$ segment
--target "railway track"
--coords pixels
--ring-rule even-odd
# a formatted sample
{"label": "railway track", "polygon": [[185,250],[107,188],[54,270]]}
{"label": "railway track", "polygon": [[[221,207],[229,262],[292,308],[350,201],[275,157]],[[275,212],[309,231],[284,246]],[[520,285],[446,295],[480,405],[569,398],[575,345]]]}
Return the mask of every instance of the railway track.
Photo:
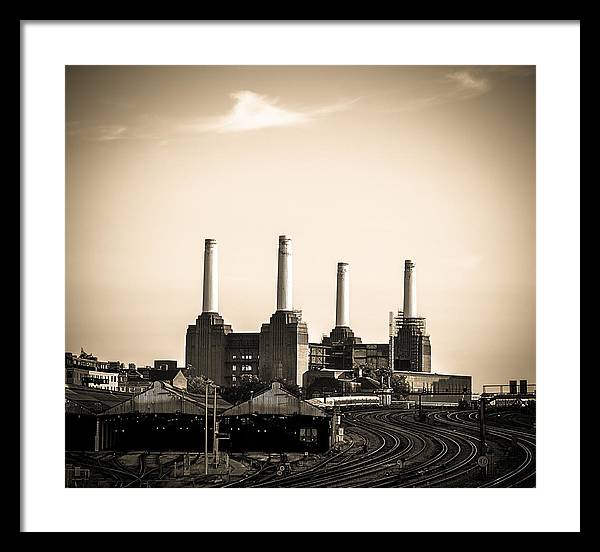
{"label": "railway track", "polygon": [[[461,412],[433,411],[428,414],[426,423],[414,419],[415,413],[391,409],[355,412],[345,417],[344,423],[350,444],[341,451],[303,471],[285,476],[275,476],[275,470],[264,468],[237,486],[260,487],[430,487],[465,486],[497,487],[530,486],[535,476],[535,437],[530,431],[498,426],[488,427],[486,435],[496,448],[506,450],[516,442],[521,457],[517,465],[491,479],[482,481],[478,476],[481,471],[476,463],[479,453],[479,428],[476,412],[468,411]],[[527,422],[507,416],[496,421],[523,428]],[[361,452],[364,442],[369,446],[367,452]],[[397,460],[402,460],[402,467],[397,465]]]}
{"label": "railway track", "polygon": [[[536,473],[535,462],[536,439],[535,434],[529,431],[504,427],[486,425],[486,435],[505,442],[509,442],[512,446],[516,446],[521,452],[521,460],[519,464],[507,472],[481,485],[483,487],[509,487],[534,486]],[[468,412],[448,413],[448,419],[470,426],[472,430],[479,430],[478,412]]]}
{"label": "railway track", "polygon": [[[153,453],[143,452],[138,454],[138,463],[137,468],[130,467],[125,465],[117,454],[113,452],[102,455],[94,456],[85,453],[69,452],[68,456],[71,462],[75,463],[81,467],[88,468],[93,473],[103,475],[114,481],[114,486],[125,488],[135,486],[141,486],[145,483],[155,480],[164,479],[169,472],[174,463],[181,461],[184,455],[178,455],[173,459],[151,468],[148,467],[148,457],[152,454],[156,455],[158,460],[159,453]],[[157,477],[153,477],[158,473],[162,468],[162,474]]]}
{"label": "railway track", "polygon": [[405,487],[428,486],[446,486],[452,481],[467,474],[473,468],[473,462],[477,455],[477,440],[470,435],[466,433],[431,426],[430,424],[412,420],[414,414],[400,413],[402,414],[392,414],[391,421],[418,435],[425,436],[438,442],[441,448],[440,452],[428,459],[423,459],[422,454],[414,456],[414,463],[412,467],[404,468],[389,476],[379,478],[368,485],[375,487]]}
{"label": "railway track", "polygon": [[[400,431],[388,423],[389,412],[378,410],[356,413],[347,417],[346,421],[350,445],[332,458],[328,459],[305,471],[274,480],[264,481],[251,486],[307,487],[359,486],[360,482],[370,480],[378,473],[390,469],[398,459],[409,455],[420,438],[412,433]],[[367,452],[361,452],[360,440],[367,444]]]}
{"label": "railway track", "polygon": [[[340,450],[331,451],[311,466],[284,475],[277,468],[280,464],[269,459],[261,462],[247,457],[247,461],[254,465],[255,471],[243,479],[221,485],[223,487],[275,487],[298,488],[326,487],[535,487],[535,449],[536,441],[533,416],[517,412],[501,412],[496,415],[489,415],[486,427],[486,440],[497,455],[497,473],[485,478],[477,463],[479,452],[479,423],[477,411],[459,411],[437,410],[428,412],[425,420],[416,419],[415,412],[391,408],[351,412],[344,415],[346,443]],[[145,483],[167,477],[174,463],[182,459],[181,454],[161,464],[159,453],[139,453],[136,465],[125,465],[115,453],[96,456],[70,454],[71,461],[105,477],[120,487],[141,486]]]}
{"label": "railway track", "polygon": [[92,473],[101,474],[108,477],[115,482],[115,487],[125,487],[130,486],[133,482],[138,480],[137,476],[123,466],[115,457],[113,453],[95,457],[79,453],[69,453],[71,460],[81,467],[88,468]]}

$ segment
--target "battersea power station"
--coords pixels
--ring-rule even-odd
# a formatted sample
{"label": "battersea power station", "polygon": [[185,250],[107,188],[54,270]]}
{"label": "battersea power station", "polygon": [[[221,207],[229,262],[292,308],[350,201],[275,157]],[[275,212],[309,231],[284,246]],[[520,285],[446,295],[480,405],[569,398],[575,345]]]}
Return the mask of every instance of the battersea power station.
{"label": "battersea power station", "polygon": [[244,376],[256,376],[267,382],[281,380],[302,385],[302,376],[308,369],[309,349],[307,324],[302,321],[301,312],[292,309],[292,241],[285,236],[280,236],[278,254],[277,309],[268,322],[261,325],[260,333],[233,333],[231,326],[226,324],[218,311],[218,246],[216,240],[210,239],[205,240],[203,295],[203,309],[195,324],[188,326],[186,337],[186,363],[191,375],[204,375],[220,386],[233,386]]}
{"label": "battersea power station", "polygon": [[471,376],[455,376],[431,373],[431,346],[425,318],[419,317],[417,311],[416,266],[411,260],[406,260],[404,267],[404,298],[403,311],[389,314],[389,330],[388,343],[364,343],[351,329],[349,311],[349,264],[340,261],[337,266],[337,285],[335,326],[328,335],[323,336],[321,343],[309,343],[307,323],[302,320],[302,312],[293,308],[292,292],[293,264],[292,239],[279,235],[276,309],[268,321],[262,324],[258,332],[235,332],[219,313],[218,245],[215,239],[205,239],[202,312],[187,329],[185,348],[186,366],[191,376],[205,376],[220,386],[231,387],[248,378],[269,382],[280,381],[301,386],[307,399],[326,390],[333,394],[343,394],[388,385],[390,376],[397,374],[405,375],[411,389],[428,390],[443,389],[448,390],[471,388]]}

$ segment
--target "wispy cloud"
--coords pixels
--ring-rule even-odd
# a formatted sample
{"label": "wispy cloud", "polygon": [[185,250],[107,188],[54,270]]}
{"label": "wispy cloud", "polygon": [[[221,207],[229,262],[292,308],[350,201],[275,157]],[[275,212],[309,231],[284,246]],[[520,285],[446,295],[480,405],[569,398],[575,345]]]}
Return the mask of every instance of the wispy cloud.
{"label": "wispy cloud", "polygon": [[477,70],[488,74],[492,74],[507,78],[521,78],[535,76],[536,66],[534,65],[498,65],[496,66],[477,66]]}
{"label": "wispy cloud", "polygon": [[450,91],[448,95],[452,98],[457,99],[467,99],[479,96],[489,91],[491,87],[489,79],[486,78],[471,71],[464,70],[450,73],[446,75],[446,79],[451,83],[455,85],[454,89]]}
{"label": "wispy cloud", "polygon": [[232,92],[229,96],[234,100],[234,104],[230,111],[223,116],[199,119],[191,123],[181,126],[182,130],[194,132],[216,132],[220,133],[241,132],[271,127],[296,126],[304,125],[313,121],[320,116],[349,109],[359,98],[326,106],[309,109],[290,109],[281,105],[278,98],[272,98],[247,90]]}
{"label": "wispy cloud", "polygon": [[97,138],[98,141],[109,141],[123,139],[127,139],[127,127],[123,126],[118,126],[114,125],[112,126],[105,126],[97,127],[96,129],[98,133]]}
{"label": "wispy cloud", "polygon": [[158,141],[161,146],[168,142],[161,135],[158,129],[152,129],[145,126],[139,125],[101,124],[91,124],[85,125],[78,121],[73,121],[66,124],[67,127],[66,132],[69,137],[76,137],[86,141],[97,142],[108,142],[130,140],[147,140]]}
{"label": "wispy cloud", "polygon": [[147,114],[125,124],[109,124],[91,123],[85,124],[80,121],[67,122],[67,136],[87,141],[98,142],[112,142],[130,140],[144,140],[153,141],[162,146],[182,135],[192,135],[202,133],[236,133],[272,127],[285,127],[306,125],[326,115],[347,110],[361,98],[357,98],[323,106],[301,109],[290,109],[281,105],[278,98],[273,98],[250,91],[244,90],[231,93],[234,104],[228,112],[221,116],[207,117],[178,121],[166,119],[150,118]]}
{"label": "wispy cloud", "polygon": [[475,69],[463,69],[449,72],[429,83],[422,92],[410,98],[406,99],[396,108],[389,111],[408,111],[426,108],[448,103],[463,101],[476,98],[485,94],[490,91],[492,87],[490,78],[484,75],[483,71]]}

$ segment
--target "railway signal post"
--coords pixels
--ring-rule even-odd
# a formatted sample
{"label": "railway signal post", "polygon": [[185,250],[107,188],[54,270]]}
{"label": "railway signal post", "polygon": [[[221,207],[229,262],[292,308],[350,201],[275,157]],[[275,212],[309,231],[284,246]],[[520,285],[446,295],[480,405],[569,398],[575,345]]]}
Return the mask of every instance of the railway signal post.
{"label": "railway signal post", "polygon": [[485,436],[485,398],[481,396],[480,400],[479,425],[480,425],[479,448],[479,453],[480,457],[485,455],[486,451]]}
{"label": "railway signal post", "polygon": [[208,415],[209,393],[209,387],[212,382],[208,380],[205,385],[205,411],[204,428],[205,432],[204,439],[204,471],[205,475],[208,475]]}
{"label": "railway signal post", "polygon": [[214,465],[216,469],[219,463],[218,444],[218,434],[217,411],[217,392],[218,386],[214,384],[214,392],[213,415],[213,453]]}

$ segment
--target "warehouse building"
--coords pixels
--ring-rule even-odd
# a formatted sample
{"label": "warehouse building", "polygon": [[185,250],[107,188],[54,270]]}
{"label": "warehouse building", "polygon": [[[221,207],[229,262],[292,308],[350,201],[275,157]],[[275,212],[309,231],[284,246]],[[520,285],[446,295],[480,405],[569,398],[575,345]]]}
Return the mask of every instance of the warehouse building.
{"label": "warehouse building", "polygon": [[338,432],[337,425],[337,418],[317,407],[285,390],[279,382],[273,382],[270,388],[246,401],[223,412],[219,427],[220,432],[228,434],[229,439],[226,446],[230,452],[323,452],[335,443]]}
{"label": "warehouse building", "polygon": [[217,396],[211,393],[207,404],[205,395],[190,394],[166,382],[156,381],[148,389],[135,395],[102,391],[73,386],[66,386],[66,450],[98,451],[105,450],[120,450],[182,451],[199,452],[204,448],[205,415],[208,410],[209,447],[212,451],[213,433],[213,414],[216,408],[217,417],[232,405]]}
{"label": "warehouse building", "polygon": [[418,373],[410,371],[400,371],[394,373],[404,377],[412,395],[409,397],[413,400],[415,395],[422,394],[421,399],[422,403],[436,403],[452,405],[458,405],[462,400],[466,400],[470,401],[472,390],[472,377],[468,375],[436,374],[434,373]]}
{"label": "warehouse building", "polygon": [[132,394],[90,388],[67,384],[65,388],[65,451],[95,451],[96,425],[98,415],[108,409],[131,398]]}

